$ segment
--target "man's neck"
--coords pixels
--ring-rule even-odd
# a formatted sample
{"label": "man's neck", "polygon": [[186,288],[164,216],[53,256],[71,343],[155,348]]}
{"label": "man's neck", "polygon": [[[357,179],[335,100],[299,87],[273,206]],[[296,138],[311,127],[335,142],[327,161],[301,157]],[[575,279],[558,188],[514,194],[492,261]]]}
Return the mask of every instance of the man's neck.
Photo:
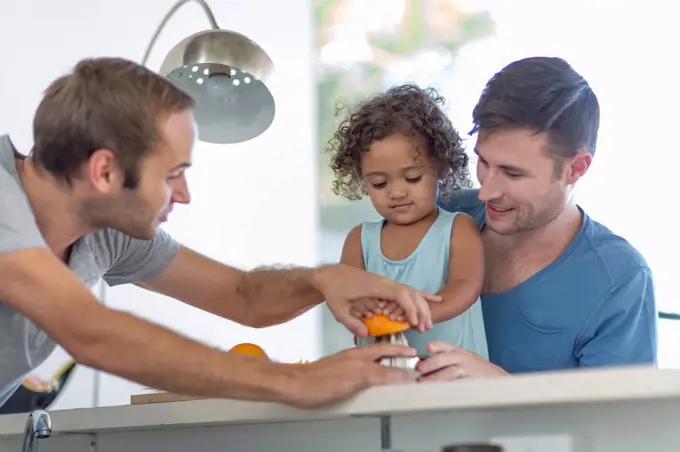
{"label": "man's neck", "polygon": [[17,168],[22,183],[40,231],[46,243],[59,258],[66,261],[68,256],[68,250],[78,239],[93,231],[81,219],[78,213],[78,203],[70,188],[58,182],[51,176],[36,169],[31,159],[27,158],[17,162]]}
{"label": "man's neck", "polygon": [[562,253],[569,245],[580,229],[582,221],[582,215],[576,204],[571,201],[556,218],[539,228],[511,235],[500,235],[488,229],[484,231],[486,244],[491,246],[498,257],[509,256],[530,258],[545,256],[556,256]]}

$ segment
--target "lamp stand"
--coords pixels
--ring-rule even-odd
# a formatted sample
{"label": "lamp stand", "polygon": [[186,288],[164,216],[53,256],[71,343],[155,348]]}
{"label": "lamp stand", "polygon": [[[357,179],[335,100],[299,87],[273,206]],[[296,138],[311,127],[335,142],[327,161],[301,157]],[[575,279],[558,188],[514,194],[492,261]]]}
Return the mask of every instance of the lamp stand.
{"label": "lamp stand", "polygon": [[203,0],[178,0],[166,14],[159,25],[154,34],[146,50],[142,61],[142,65],[146,65],[148,59],[151,51],[164,27],[177,10],[182,6],[187,3],[194,1],[200,5],[205,13],[211,25],[212,29],[220,29],[213,14],[208,4]]}

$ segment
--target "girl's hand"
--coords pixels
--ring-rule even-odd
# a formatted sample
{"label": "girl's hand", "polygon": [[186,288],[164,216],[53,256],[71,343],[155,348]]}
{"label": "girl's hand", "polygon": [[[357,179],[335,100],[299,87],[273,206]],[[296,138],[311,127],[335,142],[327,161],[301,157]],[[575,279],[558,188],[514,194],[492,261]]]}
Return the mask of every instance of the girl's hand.
{"label": "girl's hand", "polygon": [[397,304],[393,302],[388,302],[383,309],[382,307],[381,313],[387,316],[392,320],[397,321],[405,321],[406,319],[405,315],[405,311]]}

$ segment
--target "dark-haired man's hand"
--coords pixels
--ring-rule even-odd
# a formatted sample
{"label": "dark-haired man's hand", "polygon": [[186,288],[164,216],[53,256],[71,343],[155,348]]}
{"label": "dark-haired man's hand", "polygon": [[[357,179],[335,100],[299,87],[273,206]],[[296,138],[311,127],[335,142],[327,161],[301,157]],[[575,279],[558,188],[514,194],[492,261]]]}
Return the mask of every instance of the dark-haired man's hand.
{"label": "dark-haired man's hand", "polygon": [[440,341],[433,341],[427,344],[427,349],[434,355],[419,362],[416,369],[421,375],[418,379],[420,381],[447,381],[465,378],[496,377],[509,375],[506,371],[478,355],[455,345]]}

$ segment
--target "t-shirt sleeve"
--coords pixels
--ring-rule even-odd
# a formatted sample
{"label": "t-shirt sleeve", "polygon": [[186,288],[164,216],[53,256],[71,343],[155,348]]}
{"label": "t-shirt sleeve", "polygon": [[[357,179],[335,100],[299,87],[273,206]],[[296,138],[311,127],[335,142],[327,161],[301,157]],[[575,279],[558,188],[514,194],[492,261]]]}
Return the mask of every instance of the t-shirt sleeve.
{"label": "t-shirt sleeve", "polygon": [[47,246],[40,232],[27,198],[15,179],[5,170],[0,167],[0,253],[6,253],[23,249]]}
{"label": "t-shirt sleeve", "polygon": [[128,283],[134,283],[146,281],[152,279],[162,272],[176,256],[180,245],[166,232],[160,229],[154,238],[147,240],[133,238],[115,230],[108,229],[99,235],[99,240],[106,243],[99,245],[109,253],[111,265],[103,278],[108,285],[113,286]]}
{"label": "t-shirt sleeve", "polygon": [[599,303],[589,317],[575,351],[580,367],[648,364],[657,365],[657,314],[652,273],[648,267],[639,267],[623,275]]}
{"label": "t-shirt sleeve", "polygon": [[440,194],[436,204],[442,209],[449,212],[462,212],[471,216],[476,222],[481,229],[485,218],[485,210],[484,203],[479,200],[479,189],[469,188],[462,188],[452,191],[446,195]]}

